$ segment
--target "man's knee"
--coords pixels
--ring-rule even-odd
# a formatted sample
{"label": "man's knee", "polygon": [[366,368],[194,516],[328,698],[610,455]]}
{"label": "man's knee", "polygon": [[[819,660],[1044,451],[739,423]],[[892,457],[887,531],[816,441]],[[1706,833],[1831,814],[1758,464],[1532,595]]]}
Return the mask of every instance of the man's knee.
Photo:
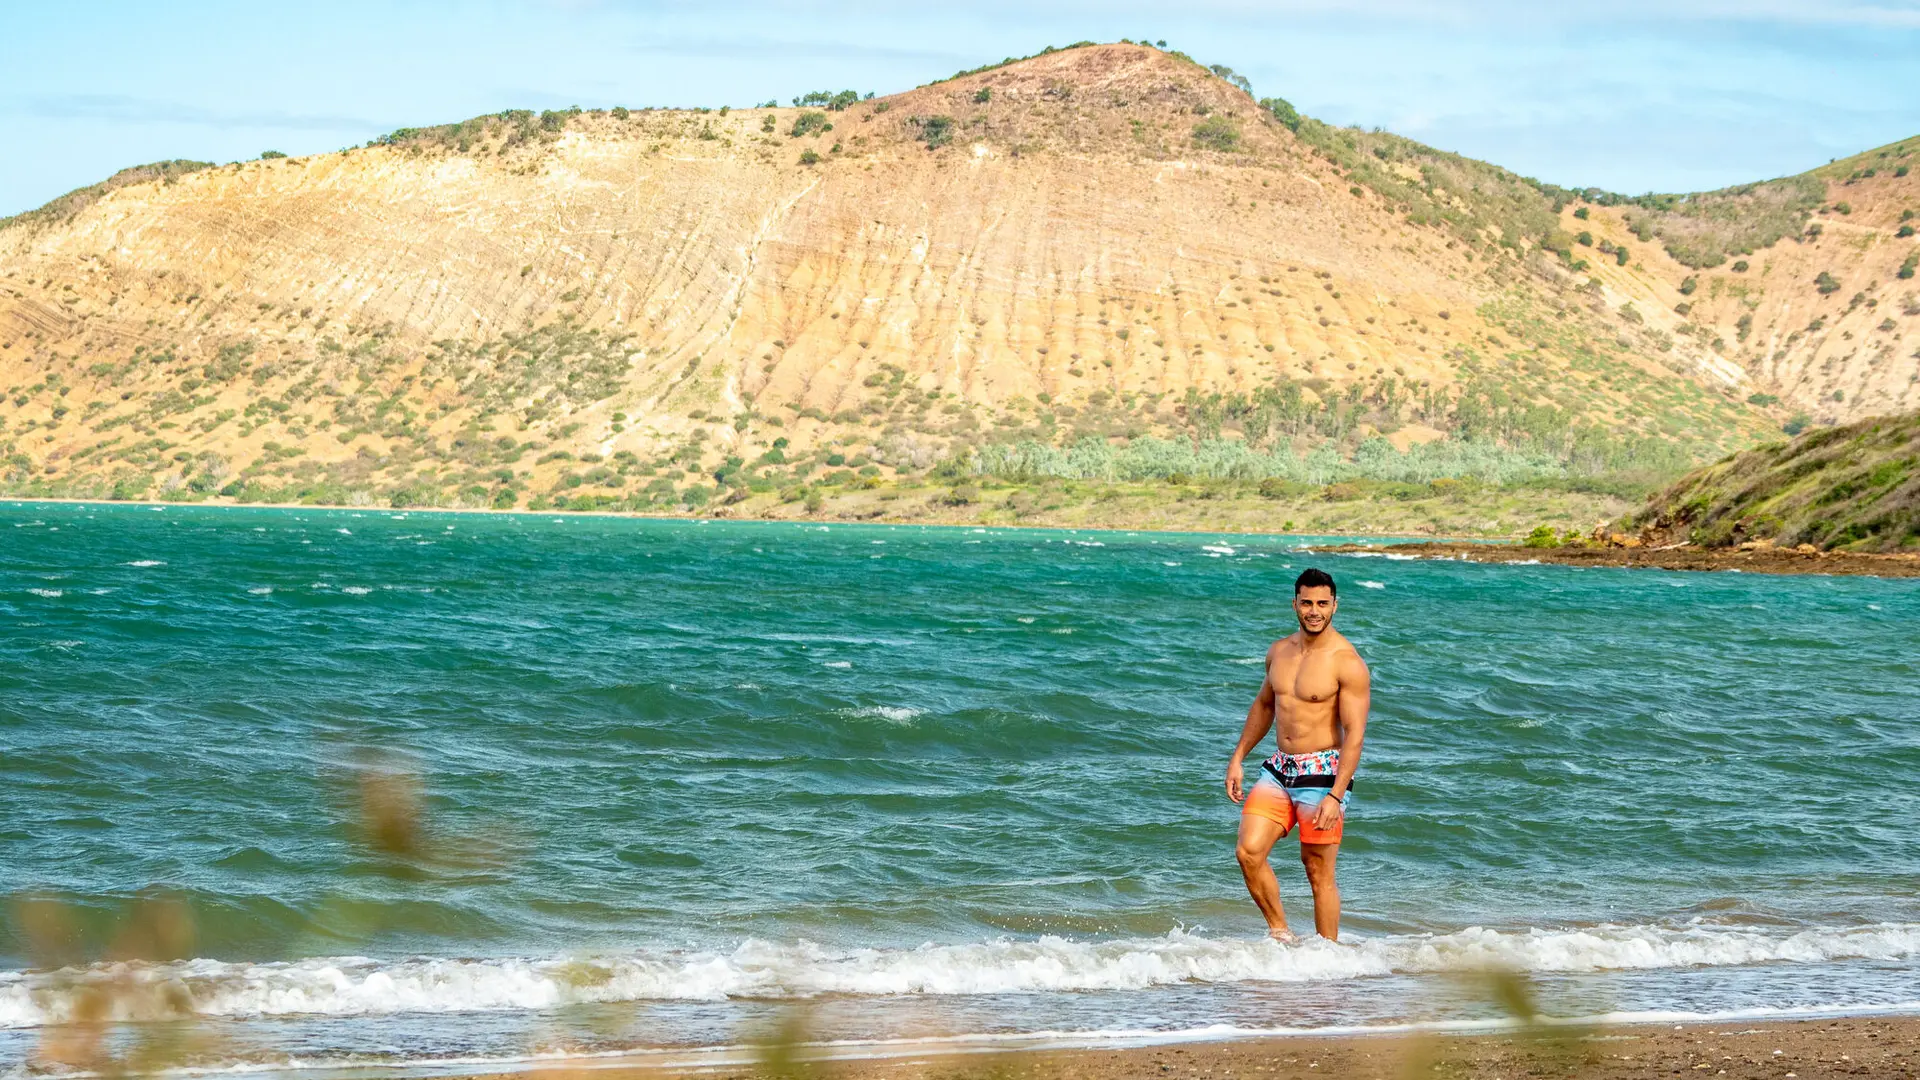
{"label": "man's knee", "polygon": [[1242,840],[1236,844],[1235,854],[1237,862],[1245,869],[1252,869],[1265,864],[1271,849],[1271,844],[1261,846]]}

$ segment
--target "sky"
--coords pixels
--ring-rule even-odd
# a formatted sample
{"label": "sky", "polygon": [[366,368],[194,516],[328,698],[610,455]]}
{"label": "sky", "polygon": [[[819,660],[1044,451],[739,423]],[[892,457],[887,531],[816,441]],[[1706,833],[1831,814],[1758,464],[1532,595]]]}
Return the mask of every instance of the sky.
{"label": "sky", "polygon": [[1079,40],[1152,39],[1247,75],[1259,96],[1280,96],[1328,123],[1379,127],[1557,184],[1627,192],[1703,190],[1795,172],[1920,132],[1920,0],[1614,0],[1598,5],[1508,0],[1193,0],[1169,3],[974,0],[968,4],[571,0],[333,0],[321,3],[0,0],[0,216],[20,212],[130,165],[177,157],[220,162],[250,159],[269,149],[300,156],[359,144],[398,127],[444,123],[511,108],[749,105],[824,88],[893,93],[989,62]]}

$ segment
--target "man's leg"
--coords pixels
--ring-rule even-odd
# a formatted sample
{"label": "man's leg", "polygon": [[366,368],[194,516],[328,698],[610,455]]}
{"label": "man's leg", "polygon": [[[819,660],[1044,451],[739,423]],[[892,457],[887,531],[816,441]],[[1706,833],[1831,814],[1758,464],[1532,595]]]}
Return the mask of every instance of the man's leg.
{"label": "man's leg", "polygon": [[1335,876],[1335,864],[1339,847],[1337,843],[1301,843],[1301,856],[1313,897],[1315,929],[1319,935],[1330,940],[1337,940],[1340,920],[1340,895]]}
{"label": "man's leg", "polygon": [[1267,817],[1253,813],[1242,813],[1236,848],[1236,856],[1250,894],[1267,924],[1271,936],[1281,940],[1293,940],[1287,927],[1277,881],[1268,861],[1269,852],[1283,832],[1281,824]]}

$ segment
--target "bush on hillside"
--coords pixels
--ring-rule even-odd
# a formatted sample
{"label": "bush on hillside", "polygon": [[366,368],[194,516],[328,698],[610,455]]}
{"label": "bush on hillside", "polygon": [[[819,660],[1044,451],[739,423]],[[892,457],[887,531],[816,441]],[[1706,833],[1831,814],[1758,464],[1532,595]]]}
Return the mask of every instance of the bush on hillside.
{"label": "bush on hillside", "polygon": [[1192,128],[1192,140],[1199,146],[1223,152],[1231,152],[1239,146],[1242,137],[1239,124],[1226,115],[1210,116]]}
{"label": "bush on hillside", "polygon": [[828,130],[830,126],[826,112],[814,110],[802,112],[794,121],[788,136],[797,138]]}
{"label": "bush on hillside", "polygon": [[908,122],[918,129],[918,137],[931,150],[944,146],[951,142],[955,123],[951,116],[938,115],[929,117],[913,117]]}
{"label": "bush on hillside", "polygon": [[851,89],[835,92],[823,90],[810,92],[792,100],[794,107],[805,108],[819,106],[831,111],[843,111],[860,100],[859,94]]}
{"label": "bush on hillside", "polygon": [[1302,118],[1294,106],[1284,99],[1277,97],[1269,97],[1259,100],[1260,106],[1269,112],[1277,120],[1291,130],[1298,131]]}

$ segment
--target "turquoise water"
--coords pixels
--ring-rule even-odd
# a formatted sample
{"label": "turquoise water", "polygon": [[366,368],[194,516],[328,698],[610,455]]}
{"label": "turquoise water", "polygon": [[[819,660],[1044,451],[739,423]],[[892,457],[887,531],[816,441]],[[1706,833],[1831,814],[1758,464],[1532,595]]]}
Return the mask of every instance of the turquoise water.
{"label": "turquoise water", "polygon": [[[1529,972],[1547,1009],[1567,1015],[1920,1008],[1920,582],[1695,574],[1301,555],[1297,539],[327,511],[0,504],[0,895],[57,897],[72,924],[48,952],[16,914],[0,933],[0,1072],[21,1069],[44,1026],[72,1013],[80,986],[131,970],[140,984],[174,984],[223,1043],[203,1064],[509,1060],[539,1048],[584,1052],[735,1043],[799,1000],[821,1038],[1344,1027],[1490,1016],[1459,976],[1492,964]],[[1375,710],[1341,864],[1349,943],[1267,944],[1230,854],[1236,815],[1219,782],[1270,640],[1289,631],[1289,582],[1309,562],[1337,576],[1343,628],[1374,666]],[[382,854],[355,827],[366,777],[399,775],[421,788],[420,859]],[[194,933],[184,958],[109,967],[115,924],[154,894],[184,903]],[[1303,879],[1283,844],[1275,859],[1295,927],[1312,926]]]}

